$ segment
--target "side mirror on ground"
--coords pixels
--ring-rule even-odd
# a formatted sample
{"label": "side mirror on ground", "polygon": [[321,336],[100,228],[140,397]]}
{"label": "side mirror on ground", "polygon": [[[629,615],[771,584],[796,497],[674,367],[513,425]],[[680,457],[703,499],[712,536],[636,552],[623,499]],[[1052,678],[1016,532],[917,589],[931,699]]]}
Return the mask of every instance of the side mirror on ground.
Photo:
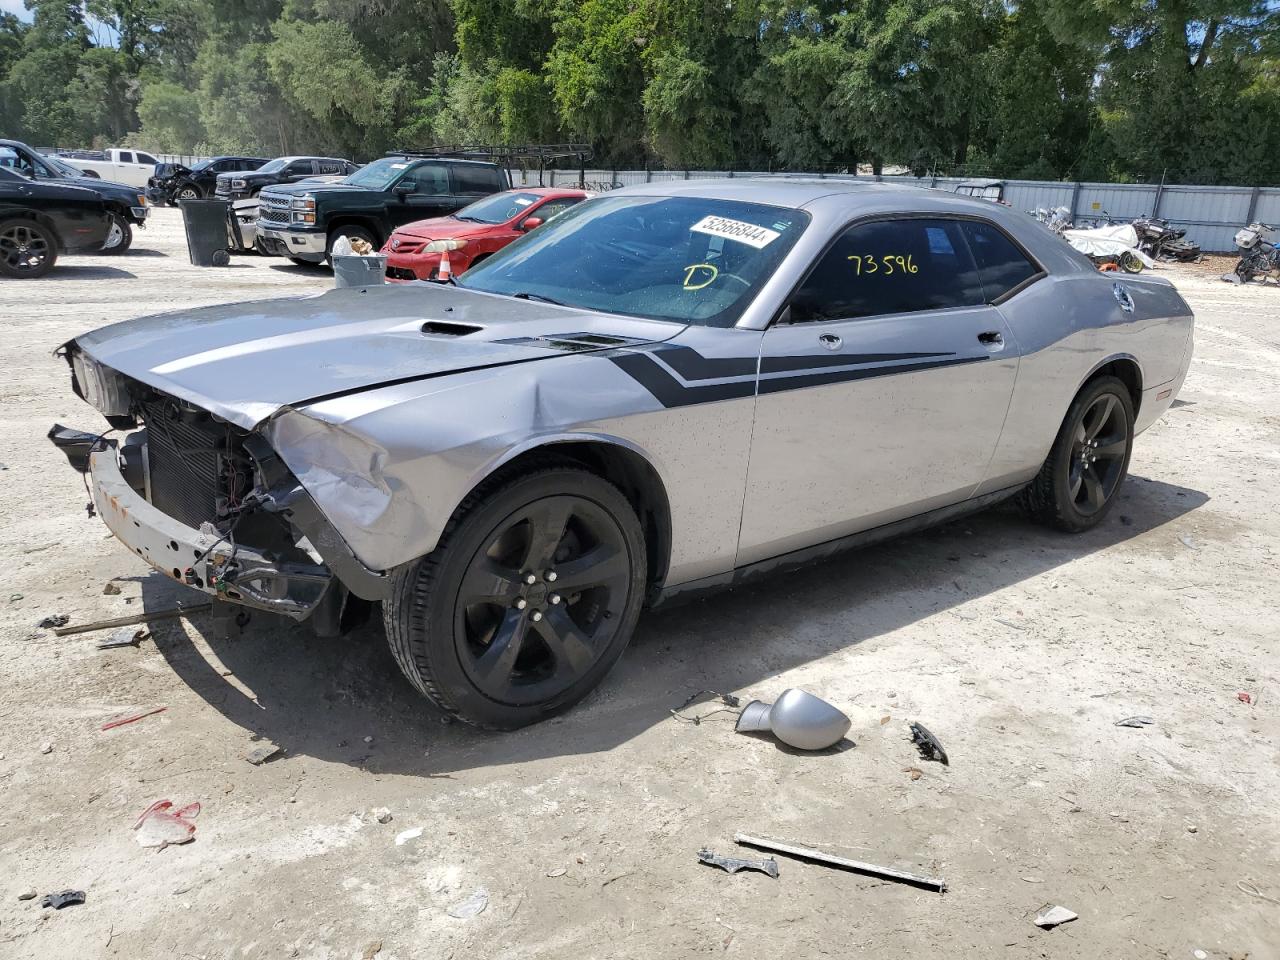
{"label": "side mirror on ground", "polygon": [[531,216],[522,221],[521,225],[521,229],[526,232],[534,229],[543,224],[543,219]]}

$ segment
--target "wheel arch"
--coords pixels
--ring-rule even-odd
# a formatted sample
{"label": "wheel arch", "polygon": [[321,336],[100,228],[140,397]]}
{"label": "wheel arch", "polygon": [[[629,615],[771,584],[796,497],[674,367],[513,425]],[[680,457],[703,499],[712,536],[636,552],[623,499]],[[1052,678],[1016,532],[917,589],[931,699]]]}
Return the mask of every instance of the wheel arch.
{"label": "wheel arch", "polygon": [[1144,380],[1141,365],[1135,357],[1126,353],[1112,355],[1095,365],[1080,383],[1072,399],[1091,382],[1101,376],[1114,376],[1125,384],[1129,391],[1136,417],[1141,404]]}
{"label": "wheel arch", "polygon": [[645,536],[648,567],[646,576],[651,595],[665,582],[669,565],[672,541],[670,499],[660,473],[646,454],[631,444],[618,438],[595,435],[568,435],[561,437],[541,438],[535,443],[513,449],[475,480],[472,490],[501,472],[519,470],[520,466],[551,455],[574,461],[587,471],[617,486],[635,510]]}

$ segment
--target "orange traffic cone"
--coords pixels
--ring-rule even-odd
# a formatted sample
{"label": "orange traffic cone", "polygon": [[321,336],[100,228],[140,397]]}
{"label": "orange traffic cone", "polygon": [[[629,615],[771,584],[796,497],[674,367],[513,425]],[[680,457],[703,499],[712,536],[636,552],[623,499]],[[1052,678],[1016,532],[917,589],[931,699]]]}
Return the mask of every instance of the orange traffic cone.
{"label": "orange traffic cone", "polygon": [[448,251],[442,251],[436,279],[440,282],[449,282],[452,278],[451,266]]}

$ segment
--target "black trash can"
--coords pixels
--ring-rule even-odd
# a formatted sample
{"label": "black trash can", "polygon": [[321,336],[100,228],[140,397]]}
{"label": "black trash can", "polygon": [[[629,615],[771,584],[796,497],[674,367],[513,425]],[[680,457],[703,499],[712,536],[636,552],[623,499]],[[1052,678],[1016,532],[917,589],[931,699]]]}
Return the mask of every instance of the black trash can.
{"label": "black trash can", "polygon": [[229,261],[229,227],[231,202],[227,200],[184,200],[179,203],[183,213],[190,260],[193,265],[205,267],[217,265],[226,265]]}

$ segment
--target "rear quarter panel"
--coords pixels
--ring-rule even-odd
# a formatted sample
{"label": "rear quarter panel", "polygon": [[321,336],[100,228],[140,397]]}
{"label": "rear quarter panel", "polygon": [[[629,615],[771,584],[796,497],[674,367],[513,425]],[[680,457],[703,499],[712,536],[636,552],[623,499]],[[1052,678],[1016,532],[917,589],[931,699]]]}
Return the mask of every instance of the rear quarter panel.
{"label": "rear quarter panel", "polygon": [[[1168,280],[1095,272],[1047,276],[1001,306],[1021,352],[1020,368],[1004,430],[980,494],[1031,478],[1041,467],[1073,398],[1098,368],[1115,359],[1132,359],[1141,371],[1143,396],[1138,413],[1139,430],[1153,422],[1172,400],[1189,364],[1193,317],[1189,307]],[[1116,283],[1127,290],[1135,306],[1131,313],[1122,312],[1115,294]],[[1171,385],[1170,395],[1159,401],[1154,399],[1164,385]]]}

